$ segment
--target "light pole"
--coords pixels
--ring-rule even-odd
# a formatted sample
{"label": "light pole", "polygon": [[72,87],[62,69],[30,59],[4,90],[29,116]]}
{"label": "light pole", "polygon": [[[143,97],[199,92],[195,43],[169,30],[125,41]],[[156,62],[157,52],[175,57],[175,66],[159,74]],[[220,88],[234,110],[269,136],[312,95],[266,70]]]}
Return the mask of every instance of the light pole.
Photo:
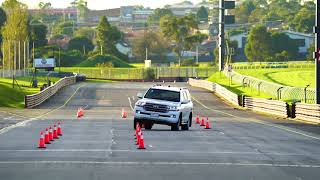
{"label": "light pole", "polygon": [[320,12],[319,8],[320,4],[320,0],[317,0],[316,3],[316,25],[314,29],[315,29],[315,49],[316,53],[315,60],[315,69],[316,75],[315,79],[316,83],[316,104],[320,104],[320,40],[320,18],[319,14]]}

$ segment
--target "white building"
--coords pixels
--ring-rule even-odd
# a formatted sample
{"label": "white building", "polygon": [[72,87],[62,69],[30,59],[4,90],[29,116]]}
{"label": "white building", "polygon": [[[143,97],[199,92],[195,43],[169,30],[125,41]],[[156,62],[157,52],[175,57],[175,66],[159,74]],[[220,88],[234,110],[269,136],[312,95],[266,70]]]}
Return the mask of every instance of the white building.
{"label": "white building", "polygon": [[230,35],[230,40],[233,41],[237,41],[238,47],[238,49],[242,49],[245,48],[246,41],[247,35],[247,33],[240,33],[242,34],[238,34],[231,36]]}

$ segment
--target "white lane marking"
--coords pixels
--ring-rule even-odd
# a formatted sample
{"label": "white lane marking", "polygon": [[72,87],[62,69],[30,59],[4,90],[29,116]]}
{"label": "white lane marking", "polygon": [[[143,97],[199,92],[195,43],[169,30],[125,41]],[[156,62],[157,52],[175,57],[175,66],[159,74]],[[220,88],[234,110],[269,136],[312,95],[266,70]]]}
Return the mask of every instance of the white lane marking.
{"label": "white lane marking", "polygon": [[267,126],[272,127],[296,134],[313,139],[320,140],[320,137],[313,136],[299,131],[288,128],[283,126],[271,124],[261,120],[250,118],[245,118],[241,117],[228,113],[218,110],[210,108],[205,105],[198,100],[194,97],[192,95],[192,99],[193,99],[199,104],[208,110],[215,111],[213,112],[218,112],[232,117],[236,119],[236,120],[249,121],[254,122],[258,124],[266,125]]}
{"label": "white lane marking", "polygon": [[[286,156],[310,156],[307,154],[285,153],[261,152],[253,151],[255,152],[249,152],[223,151],[208,151],[210,152],[202,151],[168,151],[154,150],[150,151],[148,150],[144,151],[136,150],[124,150],[94,149],[42,149],[16,150],[9,149],[7,150],[0,150],[0,152],[119,152],[140,153],[164,153],[193,154],[239,154],[246,155],[244,154],[251,155],[265,155]],[[317,155],[314,153],[312,153],[312,155]],[[150,148],[153,145],[149,145]]]}
{"label": "white lane marking", "polygon": [[71,96],[67,99],[63,105],[55,109],[53,109],[41,115],[31,118],[30,118],[26,120],[10,126],[4,128],[0,130],[0,134],[2,134],[12,129],[20,126],[24,126],[29,122],[34,121],[32,120],[37,120],[43,117],[60,109],[66,106],[69,102],[75,95],[81,87],[85,86],[87,84],[82,84],[84,85],[79,86]]}
{"label": "white lane marking", "polygon": [[11,116],[9,117],[4,118],[4,120],[10,120],[15,117]]}
{"label": "white lane marking", "polygon": [[154,162],[140,161],[142,162],[134,161],[130,162],[130,161],[81,161],[0,161],[0,164],[92,164],[113,165],[203,165],[224,166],[255,166],[274,167],[280,167],[311,168],[320,168],[320,165],[304,164],[278,164],[258,163],[231,163],[225,162],[227,163],[209,162]]}
{"label": "white lane marking", "polygon": [[132,103],[130,97],[128,97],[130,107],[132,111],[134,111],[134,107],[133,109]]}
{"label": "white lane marking", "polygon": [[134,101],[135,100],[135,96],[132,96],[132,100]]}

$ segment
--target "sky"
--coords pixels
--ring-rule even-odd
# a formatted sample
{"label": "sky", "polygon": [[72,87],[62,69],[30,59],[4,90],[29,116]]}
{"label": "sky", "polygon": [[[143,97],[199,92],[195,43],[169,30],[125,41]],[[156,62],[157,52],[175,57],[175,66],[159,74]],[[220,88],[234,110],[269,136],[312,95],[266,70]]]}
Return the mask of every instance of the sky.
{"label": "sky", "polygon": [[[121,6],[130,5],[142,5],[145,7],[149,7],[153,8],[162,7],[167,4],[173,4],[175,3],[185,1],[183,0],[87,0],[89,9],[97,9],[99,10],[104,9],[117,8]],[[36,8],[40,1],[45,2],[50,2],[54,8],[63,8],[69,6],[70,4],[73,0],[18,0],[21,2],[26,3],[29,7],[30,8]],[[190,0],[191,2],[196,3],[203,1],[201,0]],[[5,0],[0,0],[1,4]]]}

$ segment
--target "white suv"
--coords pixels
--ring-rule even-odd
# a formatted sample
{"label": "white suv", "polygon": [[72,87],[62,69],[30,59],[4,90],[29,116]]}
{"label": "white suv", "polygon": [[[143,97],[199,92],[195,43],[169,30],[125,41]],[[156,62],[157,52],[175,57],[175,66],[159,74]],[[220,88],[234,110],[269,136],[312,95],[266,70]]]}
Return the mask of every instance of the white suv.
{"label": "white suv", "polygon": [[171,130],[176,131],[180,130],[180,125],[182,130],[189,130],[192,124],[192,115],[193,105],[189,91],[185,88],[172,87],[168,86],[154,86],[148,90],[145,94],[140,93],[136,96],[141,99],[136,102],[134,110],[135,113],[134,118],[134,129],[137,123],[143,123],[146,129],[151,129],[154,124],[162,124],[171,126]]}

